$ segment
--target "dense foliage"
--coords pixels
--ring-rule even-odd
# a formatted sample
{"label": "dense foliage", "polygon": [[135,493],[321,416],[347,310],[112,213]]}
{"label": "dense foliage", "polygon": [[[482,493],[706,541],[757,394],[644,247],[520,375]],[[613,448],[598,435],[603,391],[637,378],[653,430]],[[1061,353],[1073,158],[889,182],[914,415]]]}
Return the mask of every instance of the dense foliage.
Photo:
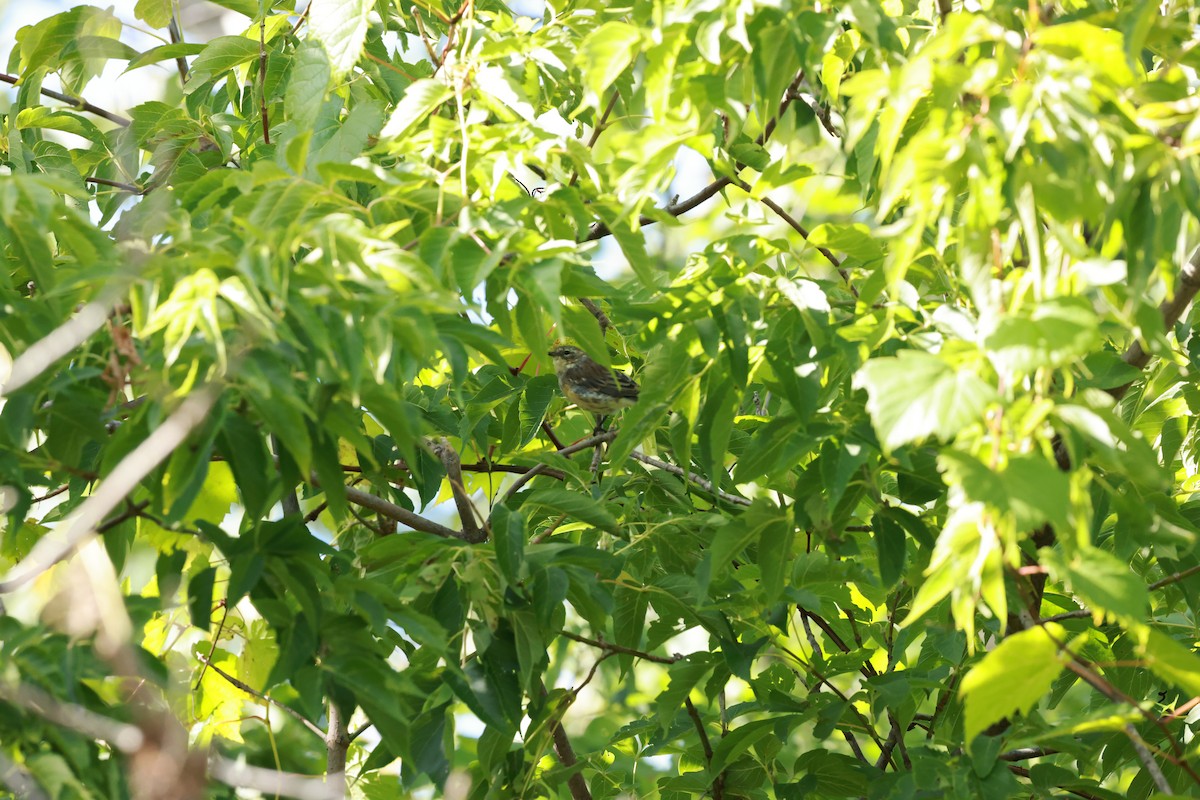
{"label": "dense foliage", "polygon": [[[607,798],[1135,798],[1200,795],[1193,727],[1200,698],[1200,520],[1196,313],[1200,231],[1200,8],[1182,0],[778,2],[640,0],[624,7],[584,0],[517,13],[498,1],[218,0],[245,22],[245,33],[192,43],[170,0],[141,0],[127,14],[83,5],[22,28],[8,60],[9,108],[0,117],[0,501],[0,781],[30,797],[234,797],[235,786],[300,797]],[[561,396],[547,350],[568,340],[642,384],[640,400],[602,428]],[[167,90],[127,109],[86,103],[103,69],[168,73]],[[142,29],[157,30],[164,44],[142,49]]]}

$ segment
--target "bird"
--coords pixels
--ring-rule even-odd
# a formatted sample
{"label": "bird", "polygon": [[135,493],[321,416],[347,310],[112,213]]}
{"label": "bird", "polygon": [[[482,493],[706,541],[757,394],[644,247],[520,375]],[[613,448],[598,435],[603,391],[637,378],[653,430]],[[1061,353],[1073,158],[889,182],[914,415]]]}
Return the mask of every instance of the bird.
{"label": "bird", "polygon": [[601,429],[607,416],[632,405],[637,401],[640,389],[637,383],[625,374],[599,364],[580,348],[569,345],[562,345],[549,350],[548,355],[552,358],[560,387],[565,397],[580,408],[593,413],[598,417],[597,430]]}

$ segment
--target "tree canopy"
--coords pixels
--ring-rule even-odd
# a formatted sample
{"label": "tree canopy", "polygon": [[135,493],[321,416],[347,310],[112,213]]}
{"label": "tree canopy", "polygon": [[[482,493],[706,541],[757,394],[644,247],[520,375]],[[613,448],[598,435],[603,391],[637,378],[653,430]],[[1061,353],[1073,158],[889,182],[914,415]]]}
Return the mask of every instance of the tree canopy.
{"label": "tree canopy", "polygon": [[[0,80],[12,85],[0,124],[0,780],[14,795],[38,798],[360,797],[533,798],[1162,798],[1200,795],[1194,728],[1200,696],[1200,526],[1196,292],[1200,289],[1200,7],[1182,0],[933,0],[597,2],[510,6],[495,0],[216,0],[245,31],[194,42],[171,0],[142,0],[121,11],[81,5],[21,28]],[[640,399],[602,427],[561,395],[548,350],[566,341],[641,384]],[[92,92],[113,71],[167,74],[167,85],[123,109],[95,102]]]}

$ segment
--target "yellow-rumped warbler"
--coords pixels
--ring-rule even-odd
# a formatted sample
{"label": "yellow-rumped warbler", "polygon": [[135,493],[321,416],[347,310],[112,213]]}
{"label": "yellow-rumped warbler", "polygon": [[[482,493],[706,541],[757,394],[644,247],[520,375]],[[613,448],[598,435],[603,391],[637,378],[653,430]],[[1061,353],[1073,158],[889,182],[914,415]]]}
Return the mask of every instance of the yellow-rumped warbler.
{"label": "yellow-rumped warbler", "polygon": [[639,394],[639,385],[623,373],[605,367],[595,361],[577,346],[563,345],[551,349],[548,354],[553,360],[560,387],[564,395],[580,408],[602,416],[611,414],[636,402]]}

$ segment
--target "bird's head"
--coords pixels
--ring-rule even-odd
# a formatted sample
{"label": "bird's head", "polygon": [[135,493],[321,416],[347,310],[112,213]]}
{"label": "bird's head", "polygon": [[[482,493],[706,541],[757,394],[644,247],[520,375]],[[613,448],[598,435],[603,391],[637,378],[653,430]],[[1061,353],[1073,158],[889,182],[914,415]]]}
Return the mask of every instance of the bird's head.
{"label": "bird's head", "polygon": [[553,359],[556,371],[560,371],[564,368],[570,366],[588,358],[586,354],[579,348],[571,345],[561,345],[549,350],[548,355]]}

